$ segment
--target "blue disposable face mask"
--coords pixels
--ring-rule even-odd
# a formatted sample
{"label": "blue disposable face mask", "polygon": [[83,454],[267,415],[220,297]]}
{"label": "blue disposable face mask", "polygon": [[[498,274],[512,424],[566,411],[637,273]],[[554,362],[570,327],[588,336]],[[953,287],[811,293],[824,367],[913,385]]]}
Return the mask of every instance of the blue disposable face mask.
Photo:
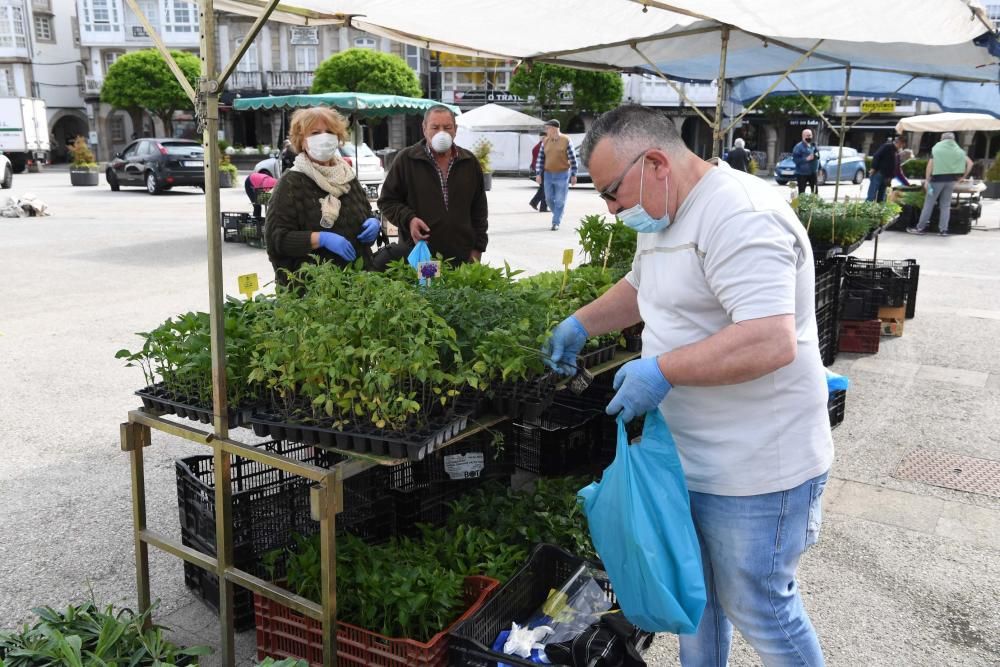
{"label": "blue disposable face mask", "polygon": [[666,228],[670,225],[671,221],[669,214],[665,212],[665,215],[661,218],[654,218],[646,211],[642,205],[642,188],[644,177],[644,169],[645,159],[642,160],[640,183],[640,192],[639,203],[632,207],[622,210],[617,213],[617,217],[627,226],[640,233],[654,233],[662,230]]}

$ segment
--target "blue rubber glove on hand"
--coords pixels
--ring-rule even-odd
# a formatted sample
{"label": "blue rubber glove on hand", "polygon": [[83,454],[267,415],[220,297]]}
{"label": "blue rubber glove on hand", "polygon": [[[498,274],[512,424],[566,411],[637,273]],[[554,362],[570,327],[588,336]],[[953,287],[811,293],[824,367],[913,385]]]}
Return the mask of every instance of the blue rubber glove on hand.
{"label": "blue rubber glove on hand", "polygon": [[339,234],[332,232],[319,232],[319,246],[339,256],[349,262],[356,259],[356,252],[353,246],[346,238]]}
{"label": "blue rubber glove on hand", "polygon": [[570,316],[557,325],[549,339],[544,344],[541,351],[546,365],[564,375],[574,375],[577,371],[576,365],[578,354],[585,344],[589,336],[587,331],[575,316]]}
{"label": "blue rubber glove on hand", "polygon": [[643,416],[651,410],[657,409],[672,387],[670,383],[662,374],[656,357],[650,357],[627,362],[616,374],[612,385],[617,392],[606,408],[606,413],[613,416],[620,412],[624,421],[628,422],[637,417]]}
{"label": "blue rubber glove on hand", "polygon": [[361,243],[370,244],[375,241],[380,230],[380,221],[373,217],[365,220],[362,227],[362,231],[358,234],[357,238]]}

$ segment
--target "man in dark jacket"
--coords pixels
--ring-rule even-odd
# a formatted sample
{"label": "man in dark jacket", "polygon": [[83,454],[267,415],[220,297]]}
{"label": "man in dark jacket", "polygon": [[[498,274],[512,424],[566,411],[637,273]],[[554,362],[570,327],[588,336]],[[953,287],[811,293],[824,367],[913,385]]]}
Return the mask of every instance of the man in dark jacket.
{"label": "man in dark jacket", "polygon": [[817,176],[819,160],[819,151],[813,143],[813,134],[809,128],[802,131],[802,141],[794,146],[792,156],[795,167],[799,195],[809,187],[813,195],[817,193]]}
{"label": "man in dark jacket", "polygon": [[887,142],[878,148],[872,158],[871,168],[869,172],[870,182],[866,201],[876,201],[881,202],[885,200],[887,187],[891,182],[893,177],[899,178],[904,185],[909,185],[908,181],[900,169],[899,153],[906,145],[904,137],[900,135],[895,137],[893,141]]}
{"label": "man in dark jacket", "polygon": [[471,152],[453,144],[457,128],[454,115],[446,106],[435,106],[426,111],[422,125],[424,140],[402,151],[395,159],[383,184],[377,205],[383,216],[399,228],[399,242],[411,246],[421,240],[427,241],[432,255],[440,254],[451,263],[479,261],[487,246],[488,212],[483,175],[479,162]]}
{"label": "man in dark jacket", "polygon": [[750,163],[751,157],[749,153],[745,148],[745,142],[741,137],[734,140],[734,147],[729,152],[725,159],[728,164],[734,169],[749,173]]}

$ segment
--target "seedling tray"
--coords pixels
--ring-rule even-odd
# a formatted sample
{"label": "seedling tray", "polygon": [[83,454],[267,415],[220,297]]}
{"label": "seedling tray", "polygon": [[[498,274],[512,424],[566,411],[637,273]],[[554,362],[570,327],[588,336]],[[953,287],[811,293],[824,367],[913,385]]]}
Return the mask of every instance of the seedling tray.
{"label": "seedling tray", "polygon": [[607,345],[602,346],[589,352],[582,353],[578,355],[578,366],[585,368],[590,368],[609,361],[613,358],[618,344],[613,342]]}
{"label": "seedling tray", "polygon": [[349,429],[340,430],[316,425],[308,425],[288,422],[278,415],[259,411],[254,413],[249,420],[257,436],[290,440],[364,454],[419,461],[466,428],[468,424],[468,415],[454,415],[441,417],[432,421],[423,430],[407,433],[395,432],[364,425],[356,425]]}
{"label": "seedling tray", "polygon": [[[469,436],[460,441],[432,453],[419,462],[408,462],[392,467],[390,474],[391,478],[390,485],[393,490],[406,491],[432,484],[460,484],[467,481],[509,477],[513,472],[514,447],[513,424],[509,419],[492,426],[487,430]],[[499,444],[494,444],[494,433],[502,440]]]}
{"label": "seedling tray", "polygon": [[[165,389],[161,382],[139,390],[134,393],[141,398],[144,408],[166,414],[172,414],[177,416],[206,424],[212,424],[214,413],[213,408],[184,397],[180,397]],[[227,409],[228,424],[230,428],[235,428],[243,425],[249,416],[251,410],[230,405]]]}
{"label": "seedling tray", "polygon": [[[480,610],[500,584],[496,579],[472,575],[464,580],[464,600],[467,610],[448,626],[425,643],[403,638],[392,638],[346,623],[337,623],[337,664],[342,666],[421,667],[448,667],[450,631]],[[256,593],[254,597],[258,661],[268,657],[302,659],[317,667],[323,665],[323,635],[321,623]]]}
{"label": "seedling tray", "polygon": [[493,408],[498,414],[505,415],[513,419],[538,419],[551,404],[554,396],[555,384],[557,378],[555,372],[549,372],[528,381],[515,383],[502,383],[494,389]]}

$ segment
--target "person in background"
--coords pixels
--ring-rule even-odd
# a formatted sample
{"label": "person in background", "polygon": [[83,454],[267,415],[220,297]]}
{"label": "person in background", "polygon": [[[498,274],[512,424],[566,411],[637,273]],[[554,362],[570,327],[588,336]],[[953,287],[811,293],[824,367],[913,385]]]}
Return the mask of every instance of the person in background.
{"label": "person in background", "polygon": [[726,157],[726,162],[734,169],[749,173],[749,169],[751,156],[745,148],[745,142],[741,137],[734,140],[734,147],[731,149]]}
{"label": "person in background", "polygon": [[[539,184],[533,197],[529,202],[529,206],[543,213],[548,212],[545,196],[544,185],[544,179],[543,183]],[[538,161],[538,156],[543,144],[546,133],[544,130],[539,133],[540,139],[535,145],[532,150],[532,168],[534,169]]]}
{"label": "person in background", "polygon": [[370,203],[351,166],[341,159],[338,148],[347,137],[347,121],[337,111],[324,107],[298,109],[292,116],[289,137],[291,147],[297,153],[292,168],[285,172],[274,187],[266,218],[265,233],[268,256],[274,268],[276,281],[281,285],[287,284],[287,272],[293,272],[306,262],[328,261],[344,267],[361,255],[368,267],[372,259],[371,246],[378,234],[381,223],[373,217]]}
{"label": "person in background", "polygon": [[659,408],[674,437],[690,494],[690,510],[700,543],[708,602],[695,635],[680,635],[680,661],[682,666],[726,666],[734,625],[767,665],[824,665],[819,641],[804,607],[796,579],[800,556],[819,538],[822,495],[834,456],[827,404],[828,390],[816,334],[813,255],[806,231],[777,188],[725,165],[714,166],[687,150],[671,119],[652,109],[629,104],[597,117],[580,150],[596,189],[611,214],[639,233],[632,269],[621,281],[558,325],[541,352],[549,365],[565,374],[575,372],[576,357],[588,338],[644,322],[642,358],[624,364],[613,379],[616,392],[605,410],[627,422]]}
{"label": "person in background", "polygon": [[271,191],[277,182],[277,179],[264,172],[252,172],[245,180],[245,190],[250,201],[253,207],[253,217],[260,217],[261,213],[261,206],[258,202],[257,197],[259,193]]}
{"label": "person in background", "polygon": [[870,182],[866,200],[880,202],[885,201],[887,188],[890,184],[893,177],[897,178],[905,185],[910,185],[900,167],[900,152],[905,148],[906,140],[902,135],[898,135],[878,148],[873,155],[871,167],[869,172]]}
{"label": "person in background", "polygon": [[950,219],[951,198],[957,181],[968,177],[974,163],[957,143],[953,132],[945,132],[938,143],[932,147],[932,157],[927,163],[923,185],[926,191],[925,201],[916,227],[907,228],[907,232],[920,235],[925,234],[935,205],[939,206],[939,236],[947,236]]}
{"label": "person in background", "polygon": [[793,148],[792,157],[795,164],[798,189],[798,193],[802,194],[808,186],[811,190],[812,194],[816,194],[818,190],[817,185],[817,176],[819,161],[819,151],[813,143],[813,134],[811,129],[804,129],[801,136],[802,140]]}
{"label": "person in background", "polygon": [[399,242],[410,247],[422,240],[427,242],[432,255],[440,255],[452,264],[479,261],[488,244],[488,206],[482,170],[479,162],[471,152],[454,144],[457,127],[454,113],[447,106],[439,105],[426,110],[422,126],[424,139],[401,151],[393,162],[383,184],[378,201],[378,207],[385,217],[399,228]]}
{"label": "person in background", "polygon": [[536,181],[540,186],[544,186],[545,199],[552,212],[552,231],[559,230],[569,186],[576,184],[577,162],[576,152],[569,138],[560,132],[560,123],[556,118],[545,122],[547,136],[543,142],[535,162],[536,174]]}

